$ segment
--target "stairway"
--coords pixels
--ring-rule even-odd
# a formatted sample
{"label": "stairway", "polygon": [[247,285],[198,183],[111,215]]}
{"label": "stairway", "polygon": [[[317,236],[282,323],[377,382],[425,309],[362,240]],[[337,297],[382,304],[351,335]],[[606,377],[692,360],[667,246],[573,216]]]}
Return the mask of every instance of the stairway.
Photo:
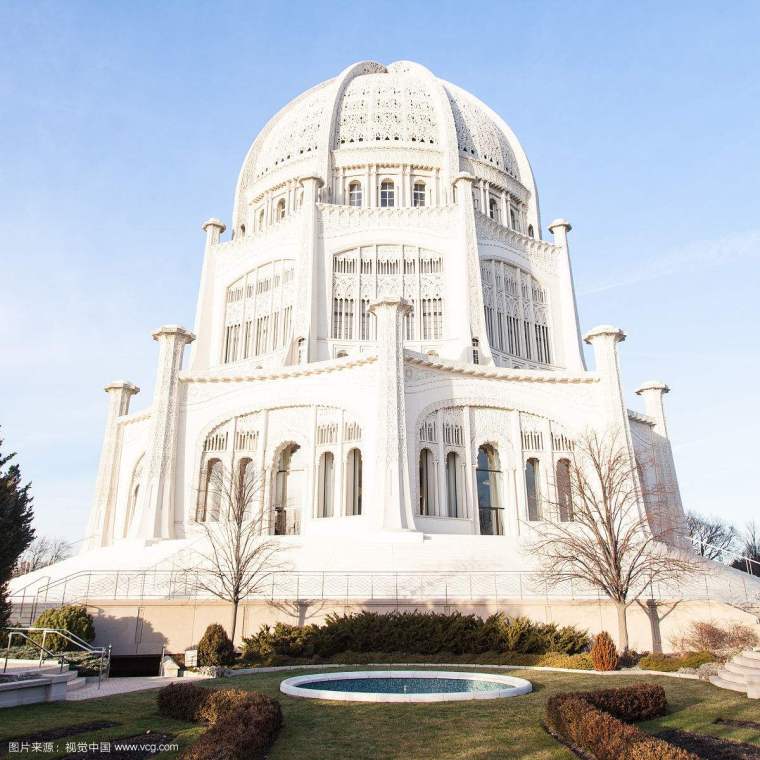
{"label": "stairway", "polygon": [[710,683],[719,687],[745,693],[752,699],[760,699],[760,650],[746,650],[729,660],[717,675],[710,677]]}

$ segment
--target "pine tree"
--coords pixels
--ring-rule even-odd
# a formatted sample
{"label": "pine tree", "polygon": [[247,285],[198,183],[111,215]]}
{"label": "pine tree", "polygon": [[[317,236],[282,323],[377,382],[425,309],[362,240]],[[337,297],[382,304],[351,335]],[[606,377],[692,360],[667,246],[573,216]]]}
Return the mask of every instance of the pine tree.
{"label": "pine tree", "polygon": [[33,512],[32,504],[33,498],[30,492],[30,484],[21,485],[21,472],[18,464],[8,464],[15,456],[15,452],[2,456],[2,440],[0,440],[0,629],[7,624],[11,610],[11,604],[7,597],[7,584],[11,577],[19,556],[25,551],[34,538],[35,532],[32,526]]}

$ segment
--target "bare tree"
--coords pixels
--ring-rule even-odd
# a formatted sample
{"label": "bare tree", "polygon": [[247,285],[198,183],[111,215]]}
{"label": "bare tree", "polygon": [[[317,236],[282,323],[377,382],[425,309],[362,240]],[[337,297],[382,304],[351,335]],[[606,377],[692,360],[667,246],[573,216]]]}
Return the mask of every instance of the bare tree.
{"label": "bare tree", "polygon": [[736,553],[736,543],[738,535],[734,526],[716,517],[705,517],[695,512],[690,511],[686,516],[687,529],[696,551],[702,556],[710,560],[724,561],[726,554]]}
{"label": "bare tree", "polygon": [[13,572],[14,577],[26,574],[71,557],[72,551],[72,544],[64,539],[40,537],[33,540],[29,546],[19,558]]}
{"label": "bare tree", "polygon": [[745,530],[742,536],[742,544],[738,552],[743,555],[732,563],[732,567],[756,576],[760,576],[760,528],[754,520],[746,524]]}
{"label": "bare tree", "polygon": [[[542,563],[541,577],[549,585],[578,582],[601,592],[613,602],[617,611],[619,645],[624,650],[628,648],[627,610],[644,592],[649,584],[656,582],[674,582],[696,569],[696,563],[686,554],[664,544],[661,539],[672,536],[672,532],[667,521],[654,519],[650,522],[643,512],[641,486],[636,464],[617,435],[586,432],[575,444],[557,502],[545,500],[554,507],[537,529],[540,535],[534,547]],[[654,494],[649,504],[665,501],[661,495]]]}
{"label": "bare tree", "polygon": [[268,523],[267,516],[260,510],[257,497],[263,484],[263,476],[250,476],[244,467],[230,473],[220,468],[212,473],[207,484],[205,514],[199,516],[199,523],[205,534],[205,541],[200,549],[196,550],[196,558],[200,555],[199,566],[190,571],[197,589],[229,602],[233,606],[230,637],[234,642],[240,601],[262,589],[271,581],[273,573],[286,568],[282,555],[287,547],[267,533]]}

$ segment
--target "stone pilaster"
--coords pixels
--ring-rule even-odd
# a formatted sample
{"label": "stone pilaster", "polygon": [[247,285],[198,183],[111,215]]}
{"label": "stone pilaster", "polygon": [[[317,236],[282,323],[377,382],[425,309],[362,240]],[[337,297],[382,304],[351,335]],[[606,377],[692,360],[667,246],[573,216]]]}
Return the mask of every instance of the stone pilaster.
{"label": "stone pilaster", "polygon": [[414,529],[410,490],[406,426],[403,342],[403,318],[411,309],[409,302],[403,299],[389,298],[371,304],[370,311],[376,316],[378,357],[377,369],[376,416],[377,423],[374,502],[382,511],[382,528],[386,530]]}
{"label": "stone pilaster", "polygon": [[560,311],[560,330],[554,333],[561,332],[563,361],[565,368],[571,372],[581,372],[585,370],[585,365],[579,327],[577,304],[574,287],[568,241],[568,233],[572,228],[569,222],[563,219],[557,219],[548,226],[554,237],[554,244],[560,248],[561,252],[557,260],[557,272],[559,281]]}
{"label": "stone pilaster", "polygon": [[622,387],[620,377],[620,368],[617,344],[625,340],[626,335],[621,329],[608,325],[602,325],[594,328],[584,336],[584,340],[593,347],[595,359],[595,371],[600,377],[606,406],[610,414],[610,418],[627,430],[627,411],[624,403]]}
{"label": "stone pilaster", "polygon": [[323,183],[320,177],[308,176],[300,179],[304,190],[302,204],[303,224],[301,232],[301,242],[297,272],[297,294],[294,336],[296,340],[303,338],[306,342],[306,362],[317,360],[317,346],[319,311],[319,304],[322,303],[321,296],[328,297],[324,292],[324,278],[319,270],[322,263],[317,236],[318,212],[317,208],[318,192]]}
{"label": "stone pilaster", "polygon": [[163,327],[153,333],[153,337],[159,344],[159,355],[144,470],[144,482],[141,488],[137,513],[130,529],[130,537],[148,540],[173,537],[173,477],[176,455],[176,438],[179,410],[179,389],[178,374],[181,368],[185,346],[196,338],[192,333],[179,326],[173,325]]}
{"label": "stone pilaster", "polygon": [[464,256],[454,257],[450,263],[457,270],[453,272],[449,269],[448,280],[456,285],[456,293],[447,299],[447,308],[452,309],[461,302],[462,284],[466,295],[466,312],[462,314],[448,314],[447,325],[454,331],[453,337],[464,342],[461,358],[468,362],[472,362],[472,339],[477,338],[479,342],[480,363],[489,365],[493,362],[486,329],[479,255],[472,194],[472,186],[475,179],[471,174],[465,172],[455,176],[454,183],[456,191],[460,231]]}
{"label": "stone pilaster", "polygon": [[659,381],[647,381],[637,388],[635,393],[644,399],[646,414],[655,420],[655,424],[654,431],[665,438],[668,438],[668,436],[663,399],[664,394],[669,393],[670,389],[666,384]]}
{"label": "stone pilaster", "polygon": [[118,469],[119,435],[117,421],[119,417],[128,414],[131,397],[141,390],[135,385],[124,381],[117,381],[106,386],[105,390],[109,397],[105,429],[95,488],[95,495],[90,515],[86,537],[83,547],[85,551],[109,544],[112,538],[114,485]]}

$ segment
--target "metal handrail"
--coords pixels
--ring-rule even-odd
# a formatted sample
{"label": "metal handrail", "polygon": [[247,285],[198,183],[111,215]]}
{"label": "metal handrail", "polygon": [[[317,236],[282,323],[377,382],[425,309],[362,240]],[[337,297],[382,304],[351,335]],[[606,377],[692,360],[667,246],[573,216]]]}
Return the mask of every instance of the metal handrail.
{"label": "metal handrail", "polygon": [[713,549],[721,555],[728,555],[736,561],[743,561],[747,566],[747,573],[754,575],[750,571],[750,567],[758,566],[760,572],[760,561],[751,558],[731,549],[714,545],[702,540],[697,536],[691,536],[691,540],[695,548],[699,550],[703,548]]}
{"label": "metal handrail", "polygon": [[[42,667],[46,655],[55,658],[55,654],[44,646],[48,634],[56,635],[89,654],[99,656],[98,689],[101,685],[103,674],[110,672],[111,648],[110,644],[106,647],[96,647],[90,644],[76,634],[62,628],[53,628],[30,626],[17,626],[4,629],[8,635],[3,671],[6,672],[13,636],[19,636],[40,650],[40,658],[38,667]],[[64,663],[70,665],[75,663],[68,661],[64,654],[59,654],[58,661],[62,673]],[[31,637],[28,633],[42,633],[42,644]]]}

